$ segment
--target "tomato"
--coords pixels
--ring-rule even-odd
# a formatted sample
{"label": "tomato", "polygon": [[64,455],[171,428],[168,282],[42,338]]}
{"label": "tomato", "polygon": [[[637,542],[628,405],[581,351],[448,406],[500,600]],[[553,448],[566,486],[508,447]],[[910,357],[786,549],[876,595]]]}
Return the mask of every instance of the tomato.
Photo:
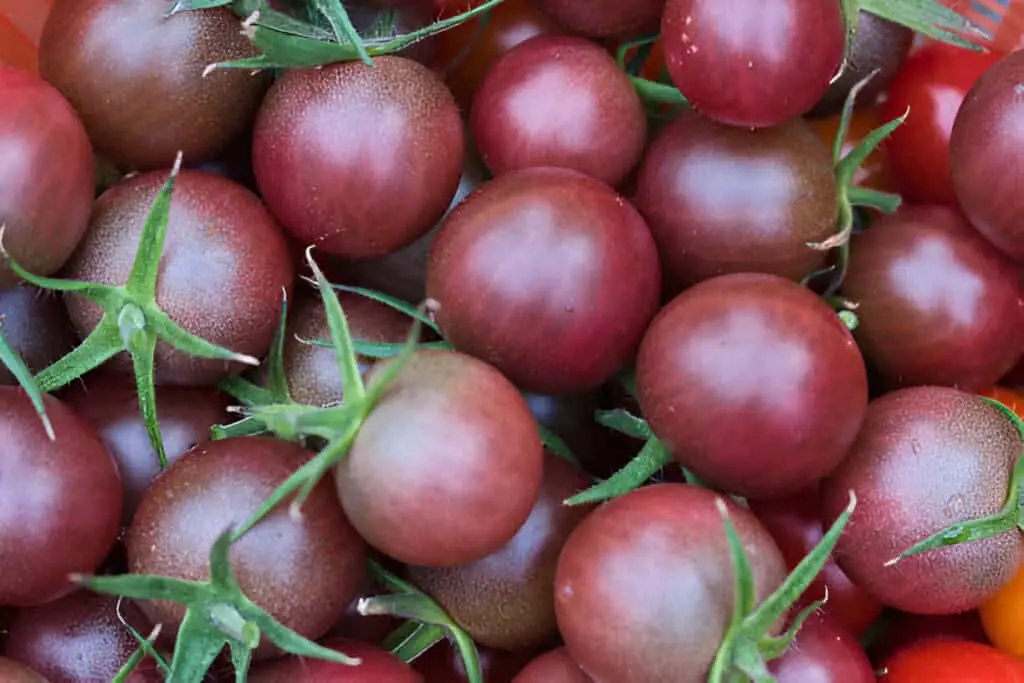
{"label": "tomato", "polygon": [[949,615],[921,615],[898,612],[890,612],[884,617],[887,621],[882,637],[875,641],[869,652],[872,661],[878,664],[883,663],[897,653],[912,646],[933,640],[966,640],[989,645],[977,610]]}
{"label": "tomato", "polygon": [[1005,57],[991,67],[969,91],[956,117],[950,141],[950,154],[954,187],[959,204],[970,221],[986,238],[1019,263],[1024,263],[1024,206],[1018,192],[1021,180],[1017,165],[1020,151],[1024,148],[1024,136],[1016,126],[1024,110],[1020,102],[1019,86],[1024,76],[1024,51],[1017,51]]}
{"label": "tomato", "polygon": [[837,466],[855,439],[867,405],[867,381],[864,363],[849,332],[828,305],[804,287],[772,275],[738,274],[718,277],[693,286],[668,304],[649,327],[638,354],[636,380],[639,401],[653,431],[679,462],[711,485],[751,498],[782,497],[814,484]]}
{"label": "tomato", "polygon": [[994,384],[1015,365],[1024,350],[1024,296],[1019,286],[1019,272],[1013,263],[983,239],[954,209],[940,206],[908,206],[880,219],[868,230],[852,238],[850,265],[841,289],[844,296],[858,305],[859,327],[853,332],[866,357],[890,386],[947,385],[974,391]]}
{"label": "tomato", "polygon": [[1024,657],[1024,622],[1022,618],[1024,603],[1024,565],[1021,565],[1011,580],[1004,585],[996,594],[979,608],[979,612],[985,633],[994,646],[1017,657]]}
{"label": "tomato", "polygon": [[[366,542],[393,558],[405,563],[441,567],[473,562],[503,547],[525,522],[538,497],[542,481],[543,454],[537,428],[522,395],[493,367],[457,352],[422,350],[413,355],[363,424],[346,458],[338,465],[336,476],[338,495],[349,518]],[[381,362],[371,372],[371,378],[388,366]]]}
{"label": "tomato", "polygon": [[[122,622],[122,617],[139,633],[148,634],[151,627],[137,606],[130,601],[111,596],[93,594],[86,591],[78,591],[61,599],[42,605],[19,610],[8,628],[4,644],[4,654],[32,667],[51,681],[111,680],[138,648],[138,643]],[[129,683],[155,683],[163,680],[153,659],[145,659],[125,681]]]}
{"label": "tomato", "polygon": [[903,197],[909,202],[955,205],[956,201],[950,167],[950,138],[956,116],[967,92],[984,72],[1000,58],[997,52],[982,53],[969,51],[938,42],[926,44],[908,57],[889,89],[881,108],[882,119],[887,121],[903,115],[909,107],[910,112],[906,122],[894,131],[883,144],[890,161]]}
{"label": "tomato", "polygon": [[665,4],[665,0],[632,0],[628,3],[617,0],[534,0],[538,7],[572,32],[595,37],[629,37],[655,32]]}
{"label": "tomato", "polygon": [[[241,186],[218,175],[187,169],[178,175],[172,201],[155,302],[186,331],[235,352],[262,358],[271,344],[279,314],[282,291],[290,291],[295,274],[279,227],[256,196]],[[138,174],[111,188],[97,200],[88,231],[63,272],[68,278],[110,284],[125,283],[136,255],[139,236],[156,195],[166,180],[165,171]],[[243,368],[240,364],[192,357],[161,343],[157,345],[155,370],[157,383],[198,386],[209,384]],[[72,321],[81,335],[87,335],[99,322],[102,312],[99,306],[76,295],[65,298]],[[125,353],[115,358],[113,368],[130,372],[131,361]]]}
{"label": "tomato", "polygon": [[738,0],[728,3],[711,0],[668,0],[661,22],[667,65],[673,82],[698,111],[722,123],[746,127],[770,127],[801,115],[813,107],[825,93],[842,60],[845,42],[845,30],[840,3],[811,0],[779,0],[769,3],[758,0]]}
{"label": "tomato", "polygon": [[427,273],[427,296],[438,302],[437,321],[446,339],[462,351],[493,364],[522,389],[534,392],[556,394],[584,391],[602,384],[629,361],[659,303],[660,269],[654,242],[640,214],[624,199],[605,184],[569,169],[533,168],[510,172],[484,185],[449,215],[430,251]]}
{"label": "tomato", "polygon": [[427,232],[443,214],[458,185],[464,158],[464,134],[458,108],[450,92],[428,68],[404,57],[376,57],[372,69],[359,62],[338,63],[318,69],[290,70],[273,84],[258,114],[253,137],[253,163],[257,182],[268,207],[291,235],[304,244],[316,244],[329,253],[350,258],[379,256],[406,246]]}
{"label": "tomato", "polygon": [[788,649],[780,658],[769,662],[769,668],[777,683],[875,683],[875,675],[869,659],[853,634],[831,619],[813,614],[801,627]]}
{"label": "tomato", "polygon": [[[412,667],[424,676],[426,683],[470,683],[461,656],[446,640],[435,645],[422,656],[415,660]],[[509,683],[529,658],[529,653],[509,652],[478,646],[478,651],[483,678],[483,683]]]}
{"label": "tomato", "polygon": [[648,151],[637,176],[636,204],[649,222],[672,292],[715,276],[735,272],[766,272],[797,280],[823,267],[828,254],[807,245],[825,240],[835,232],[837,196],[829,147],[821,143],[804,121],[795,121],[770,129],[753,131],[721,125],[688,111],[660,131]]}
{"label": "tomato", "polygon": [[381,649],[371,644],[355,641],[332,639],[321,644],[350,656],[359,658],[362,662],[356,666],[333,663],[318,659],[293,656],[258,665],[252,669],[247,679],[251,683],[424,683],[424,679],[407,664]]}
{"label": "tomato", "polygon": [[[773,537],[783,554],[790,570],[794,569],[821,540],[825,531],[821,516],[821,496],[818,486],[782,499],[749,502],[751,509]],[[817,612],[856,636],[863,634],[882,612],[882,606],[849,578],[831,558],[797,603],[797,609],[817,600],[828,599]]]}
{"label": "tomato", "polygon": [[556,455],[545,454],[544,477],[539,497],[526,521],[513,538],[497,551],[472,563],[446,568],[410,567],[408,575],[411,581],[431,595],[476,642],[490,647],[513,651],[542,646],[557,636],[554,606],[554,576],[559,554],[570,533],[590,510],[588,506],[565,507],[563,501],[588,487],[589,479]]}
{"label": "tomato", "polygon": [[840,114],[851,89],[877,69],[871,79],[859,92],[857,98],[857,105],[873,106],[880,96],[890,85],[909,52],[915,35],[910,28],[885,20],[867,11],[860,11],[854,40],[847,63],[841,76],[831,84],[825,94],[809,113],[813,116],[836,116]]}
{"label": "tomato", "polygon": [[[492,9],[485,23],[483,18],[477,18],[463,23],[446,31],[438,36],[438,56],[435,63],[462,108],[468,111],[476,91],[495,63],[515,46],[535,36],[559,34],[564,31],[551,19],[537,8],[533,0],[506,0]],[[469,3],[464,0],[453,0],[448,6],[454,8],[444,14],[453,15],[464,10]]]}
{"label": "tomato", "polygon": [[571,658],[564,646],[542,654],[533,659],[512,681],[512,683],[593,683],[593,679],[583,672]]}
{"label": "tomato", "polygon": [[920,614],[947,614],[973,609],[985,602],[1012,577],[1024,546],[1024,541],[1016,530],[985,540],[941,548],[907,558],[889,567],[886,563],[928,536],[955,523],[995,514],[1005,501],[1011,470],[1022,449],[1020,434],[999,411],[972,395],[944,387],[919,387],[892,392],[871,402],[857,441],[841,465],[823,485],[823,511],[826,523],[840,515],[851,489],[857,492],[859,503],[835,550],[839,565],[855,583],[885,605]]}
{"label": "tomato", "polygon": [[878,683],[1021,683],[1024,679],[1024,663],[988,646],[967,641],[931,641],[903,651],[885,663]]}
{"label": "tomato", "polygon": [[7,683],[51,683],[37,672],[22,664],[12,659],[4,657],[0,657],[0,677]]}
{"label": "tomato", "polygon": [[98,567],[115,542],[119,529],[122,502],[121,487],[116,466],[94,429],[56,398],[44,397],[44,403],[56,437],[50,442],[32,405],[19,388],[0,387],[0,523],[0,557],[4,570],[0,577],[0,605],[33,605],[59,598],[72,590],[67,578],[70,573],[90,573]]}
{"label": "tomato", "polygon": [[[65,306],[59,297],[28,285],[21,285],[14,288],[0,291],[0,331],[6,340],[19,354],[31,370],[37,372],[48,366],[73,348],[76,340]],[[12,385],[17,383],[10,372],[0,363],[0,385]]]}
{"label": "tomato", "polygon": [[[145,490],[160,472],[159,462],[140,412],[135,382],[125,375],[100,371],[88,374],[81,381],[73,383],[63,393],[63,400],[96,429],[108,450],[117,462],[123,490],[123,521],[127,524],[131,519]],[[168,463],[173,462],[198,443],[209,440],[211,426],[229,422],[227,398],[212,388],[177,387],[159,386],[155,393],[161,435]]]}
{"label": "tomato", "polygon": [[[853,178],[853,185],[888,192],[897,192],[898,190],[886,150],[881,146],[872,151],[855,172]],[[854,111],[843,147],[843,156],[862,142],[867,135],[885,123],[881,115],[881,109],[876,106],[858,108]],[[831,149],[837,134],[840,121],[840,115],[813,119],[809,122],[824,144]]]}
{"label": "tomato", "polygon": [[470,119],[474,140],[484,162],[497,176],[510,170],[540,166],[551,166],[575,169],[613,186],[619,184],[639,161],[645,146],[647,131],[646,113],[635,88],[610,54],[597,44],[582,38],[567,36],[544,36],[533,38],[513,48],[497,62],[487,75],[474,99]]}
{"label": "tomato", "polygon": [[[94,167],[92,148],[83,125],[72,108],[57,90],[38,78],[16,69],[0,66],[0,100],[5,104],[0,111],[0,146],[10,151],[0,155],[0,225],[4,226],[3,246],[26,269],[40,275],[52,275],[65,263],[86,230],[93,198]],[[12,288],[18,281],[4,259],[0,267],[0,289]]]}
{"label": "tomato", "polygon": [[[248,437],[209,442],[189,451],[164,472],[144,494],[125,539],[130,572],[193,580],[207,580],[209,548],[225,529],[246,521],[278,485],[309,459],[309,453],[295,444],[264,437]],[[303,514],[297,518],[288,514],[287,505],[279,506],[231,547],[231,564],[243,593],[282,624],[309,638],[319,638],[337,621],[362,583],[365,570],[365,545],[347,521],[327,479],[320,482],[303,505]],[[173,633],[183,618],[184,606],[175,603],[147,602],[141,605],[150,617]],[[265,640],[256,652],[257,658],[275,654]]]}
{"label": "tomato", "polygon": [[[634,490],[599,507],[576,528],[564,547],[557,568],[555,588],[557,623],[571,658],[595,680],[622,683],[646,683],[650,681],[703,682],[732,614],[734,597],[733,569],[721,515],[716,506],[717,494],[707,489],[680,484],[661,484]],[[770,594],[786,578],[785,562],[768,533],[749,511],[727,502],[731,518],[752,565],[757,603]]]}
{"label": "tomato", "polygon": [[[341,401],[341,374],[335,349],[312,345],[310,341],[329,341],[331,337],[321,298],[303,298],[291,307],[286,333],[284,352],[284,368],[292,399],[298,402],[311,405],[325,405]],[[406,341],[412,324],[411,318],[391,307],[359,294],[339,292],[338,297],[346,317],[351,336],[356,340],[378,343],[402,343]],[[372,359],[361,357],[359,370],[365,374],[373,364]]]}

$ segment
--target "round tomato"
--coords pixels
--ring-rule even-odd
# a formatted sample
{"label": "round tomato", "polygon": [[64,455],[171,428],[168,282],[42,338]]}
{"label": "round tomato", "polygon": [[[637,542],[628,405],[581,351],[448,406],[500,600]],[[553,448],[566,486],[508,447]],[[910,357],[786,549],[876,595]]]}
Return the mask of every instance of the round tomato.
{"label": "round tomato", "polygon": [[1019,683],[1024,680],[1024,664],[989,646],[966,641],[930,641],[901,652],[886,663],[879,678],[879,683]]}
{"label": "round tomato", "polygon": [[909,56],[889,89],[888,96],[881,106],[882,120],[887,121],[902,115],[910,108],[907,121],[893,132],[883,145],[887,152],[902,195],[908,201],[918,203],[936,203],[952,205],[956,202],[950,167],[949,148],[950,138],[957,113],[968,91],[983,73],[999,59],[1000,53],[976,53],[940,43],[929,43]]}

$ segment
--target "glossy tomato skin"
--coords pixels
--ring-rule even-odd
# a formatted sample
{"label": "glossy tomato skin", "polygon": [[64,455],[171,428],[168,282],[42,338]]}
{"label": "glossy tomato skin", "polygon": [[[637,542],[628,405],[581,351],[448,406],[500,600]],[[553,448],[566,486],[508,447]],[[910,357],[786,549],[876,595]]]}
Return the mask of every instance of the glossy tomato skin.
{"label": "glossy tomato skin", "polygon": [[867,11],[859,11],[857,28],[848,61],[841,76],[829,86],[824,96],[810,111],[809,116],[839,116],[851,89],[877,69],[871,80],[858,92],[857,105],[872,106],[893,81],[910,50],[914,37],[914,32],[908,28],[881,18]]}
{"label": "glossy tomato skin", "polygon": [[[74,348],[76,337],[63,302],[58,295],[40,290],[32,286],[22,284],[10,289],[0,290],[0,332],[33,372],[38,372],[51,364]],[[17,384],[15,378],[6,367],[0,364],[0,386]]]}
{"label": "glossy tomato skin", "polygon": [[628,3],[617,0],[534,0],[535,4],[559,24],[574,33],[595,37],[623,37],[655,32],[665,4],[665,0],[632,0]]}
{"label": "glossy tomato skin", "polygon": [[1024,663],[989,646],[967,641],[930,641],[902,651],[883,665],[879,683],[987,683],[1018,683],[1024,679]]}
{"label": "glossy tomato skin", "polygon": [[39,58],[41,75],[65,95],[81,116],[97,152],[121,168],[148,170],[171,166],[179,149],[189,163],[213,159],[249,127],[267,85],[266,77],[243,70],[219,70],[204,76],[204,69],[212,63],[256,56],[255,48],[239,29],[239,21],[225,8],[179,12],[166,19],[167,5],[159,0],[56,0],[41,37]]}
{"label": "glossy tomato skin", "polygon": [[[310,297],[298,301],[289,315],[284,350],[284,369],[292,398],[299,403],[322,406],[339,402],[342,398],[341,391],[342,379],[335,349],[311,345],[310,341],[330,341],[331,337],[322,299]],[[413,319],[391,307],[359,294],[338,291],[338,298],[346,317],[351,336],[355,340],[379,343],[405,343]],[[360,356],[358,365],[361,373],[365,374],[373,364],[373,359]]]}
{"label": "glossy tomato skin", "polygon": [[565,647],[560,647],[544,653],[535,658],[513,679],[511,683],[593,683],[593,679],[583,672],[575,662],[570,657]]}
{"label": "glossy tomato skin", "polygon": [[456,348],[491,363],[523,389],[539,393],[558,394],[590,390],[608,379],[630,359],[659,303],[660,271],[655,244],[643,219],[628,201],[604,184],[570,169],[534,168],[510,172],[482,186],[447,218],[428,256],[427,295],[438,303],[437,321],[445,336]]}
{"label": "glossy tomato skin", "polygon": [[872,401],[859,436],[845,460],[823,485],[823,514],[827,524],[841,513],[851,489],[858,495],[858,507],[836,548],[837,562],[855,583],[887,606],[919,614],[948,614],[977,608],[1012,577],[1021,558],[1024,542],[1016,531],[985,540],[946,547],[906,558],[889,567],[885,563],[934,533],[955,523],[995,514],[1005,502],[1012,467],[1021,451],[1021,439],[1012,425],[999,411],[972,395],[945,387],[919,387],[892,392]]}
{"label": "glossy tomato skin", "polygon": [[599,45],[586,39],[572,36],[540,36],[521,43],[496,62],[484,80],[473,101],[470,120],[474,141],[485,163],[497,175],[516,169],[543,166],[569,168],[580,171],[612,186],[618,185],[639,161],[646,142],[647,122],[645,109],[632,84],[611,55]]}
{"label": "glossy tomato skin", "polygon": [[408,576],[413,583],[432,596],[470,635],[475,642],[491,647],[513,651],[543,646],[557,636],[554,608],[554,576],[559,554],[572,531],[590,510],[590,506],[564,506],[563,501],[588,487],[590,479],[556,455],[545,453],[544,476],[539,497],[526,522],[501,549],[473,563],[447,568],[410,567]]}
{"label": "glossy tomato skin", "polygon": [[751,131],[719,124],[688,111],[660,131],[646,154],[638,175],[636,201],[654,235],[670,289],[674,291],[718,275],[737,272],[766,272],[798,281],[824,266],[828,253],[811,248],[808,243],[823,241],[835,233],[837,195],[830,151],[804,121],[793,121],[771,129]]}
{"label": "glossy tomato skin", "polygon": [[864,364],[852,336],[830,307],[806,288],[773,275],[737,274],[718,277],[689,288],[663,308],[646,333],[638,355],[636,378],[639,403],[652,429],[678,461],[713,486],[752,498],[782,497],[812,485],[837,467],[855,438],[867,406],[867,380]]}
{"label": "glossy tomato skin", "polygon": [[854,635],[831,619],[814,614],[804,623],[786,652],[779,658],[769,663],[769,669],[779,683],[875,683],[875,674],[870,661]]}
{"label": "glossy tomato skin", "polygon": [[7,657],[0,657],[0,677],[7,683],[52,683],[40,674],[27,666]]}
{"label": "glossy tomato skin", "polygon": [[[537,8],[533,0],[506,0],[491,10],[485,25],[480,17],[465,22],[442,33],[437,37],[438,46],[437,67],[462,108],[468,111],[476,91],[494,64],[505,54],[517,45],[535,36],[559,34],[565,30]],[[460,4],[447,11],[443,14],[453,15],[464,10]]]}
{"label": "glossy tomato skin", "polygon": [[[707,489],[680,484],[661,484],[638,489],[610,501],[591,513],[570,536],[559,560],[555,584],[558,625],[570,655],[594,680],[628,683],[669,680],[680,683],[702,683],[731,617],[734,591],[733,571],[721,514],[716,507],[717,494]],[[758,603],[780,585],[786,574],[785,563],[770,535],[750,512],[727,501],[729,512],[752,565]]]}
{"label": "glossy tomato skin", "polygon": [[882,143],[888,155],[904,199],[911,203],[956,205],[950,165],[950,139],[957,113],[967,93],[982,74],[1001,57],[999,52],[978,53],[937,42],[929,42],[908,57],[887,92],[887,97],[880,105],[883,120],[892,120],[910,111],[907,120]]}
{"label": "glossy tomato skin", "polygon": [[338,664],[315,658],[303,658],[292,656],[257,665],[251,672],[247,680],[251,683],[425,683],[423,678],[408,665],[389,653],[372,644],[352,640],[331,639],[320,644],[362,661],[356,666]]}
{"label": "glossy tomato skin", "polygon": [[[87,228],[94,190],[94,172],[92,148],[84,127],[74,110],[58,91],[41,79],[20,70],[0,65],[0,99],[4,103],[0,116],[0,144],[8,151],[0,156],[0,225],[4,225],[4,247],[19,264],[34,274],[51,276],[66,262]],[[5,261],[0,266],[0,289],[12,288],[19,281]]]}
{"label": "glossy tomato skin", "polygon": [[715,0],[668,0],[661,22],[667,66],[673,82],[697,110],[721,123],[753,128],[774,126],[803,114],[813,107],[825,93],[842,60],[845,41],[845,32],[840,4],[815,0],[785,0],[769,3],[758,0],[740,0],[724,4]]}
{"label": "glossy tomato skin", "polygon": [[[821,540],[825,532],[821,512],[821,496],[818,486],[782,499],[757,501],[750,501],[750,508],[773,537],[782,552],[790,570],[794,569]],[[796,603],[798,608],[808,605],[817,600],[827,600],[817,612],[856,636],[863,634],[882,612],[882,606],[848,577],[833,559],[829,559],[815,580]]]}
{"label": "glossy tomato skin", "polygon": [[[125,540],[131,573],[160,575],[189,580],[207,580],[209,548],[224,530],[249,518],[277,486],[308,460],[311,454],[293,443],[262,437],[243,437],[207,442],[186,453],[160,476],[144,494]],[[365,573],[365,544],[348,522],[333,493],[329,477],[318,484],[304,504],[301,518],[290,517],[286,506],[280,506],[231,547],[231,564],[242,590],[254,602],[286,626],[313,640],[323,635],[341,615],[361,584]],[[180,624],[185,608],[178,603],[148,602],[141,605],[154,620],[172,631]],[[257,650],[257,658],[275,654],[265,640]]]}
{"label": "glossy tomato skin", "polygon": [[[176,322],[191,333],[235,352],[262,358],[270,346],[279,314],[282,292],[290,292],[295,275],[280,228],[257,197],[243,187],[219,175],[193,170],[183,170],[176,179],[155,302]],[[111,188],[97,200],[89,230],[63,272],[66,278],[119,285],[126,281],[136,254],[139,237],[153,201],[168,175],[161,171],[136,175]],[[161,384],[205,386],[243,369],[240,364],[190,357],[162,343],[157,344],[155,363],[156,381]],[[99,306],[77,296],[65,298],[73,324],[83,337],[95,328],[103,314]],[[127,354],[120,354],[111,367],[128,372],[132,366]]]}
{"label": "glossy tomato skin", "polygon": [[[76,683],[80,680],[111,680],[140,646],[118,617],[118,612],[139,633],[148,634],[151,627],[137,606],[126,600],[119,602],[119,597],[95,594],[81,590],[48,604],[18,610],[9,626],[3,649],[5,655],[30,666],[45,676],[50,683]],[[125,680],[129,683],[156,683],[163,680],[153,659],[145,659]]]}
{"label": "glossy tomato skin", "polygon": [[857,304],[859,324],[854,334],[865,357],[891,386],[948,385],[974,391],[992,385],[1015,365],[1024,349],[1024,296],[1015,264],[988,243],[953,209],[940,206],[908,206],[878,220],[870,229],[852,238],[849,268],[842,287],[843,296]]}
{"label": "glossy tomato skin", "polygon": [[970,221],[986,238],[1019,263],[1024,263],[1024,202],[1020,194],[1020,176],[1016,171],[1020,153],[1024,146],[1024,128],[1018,124],[1024,110],[1018,87],[1024,77],[1024,51],[1017,51],[1006,56],[988,70],[969,91],[957,115],[950,141],[950,155],[955,193],[959,204]]}
{"label": "glossy tomato skin", "polygon": [[[540,492],[543,470],[543,454],[536,426],[523,397],[495,368],[458,352],[425,350],[416,352],[388,388],[362,426],[347,457],[338,465],[336,478],[339,497],[349,518],[366,541],[392,558],[405,563],[441,567],[473,562],[495,551],[512,538],[530,514]],[[388,365],[378,364],[371,373],[381,371]]]}
{"label": "glossy tomato skin", "polygon": [[4,485],[0,495],[0,558],[5,569],[0,578],[0,604],[20,606],[40,604],[60,597],[73,589],[67,578],[70,573],[91,573],[99,566],[116,540],[121,512],[121,487],[116,465],[93,428],[57,399],[44,396],[44,402],[56,439],[49,441],[31,403],[21,390],[11,387],[0,387],[0,480]]}
{"label": "glossy tomato skin", "polygon": [[254,130],[253,163],[258,185],[271,211],[297,240],[304,244],[316,244],[331,254],[352,258],[379,256],[406,246],[428,231],[443,213],[458,186],[464,155],[464,135],[458,107],[444,84],[425,66],[401,56],[375,57],[372,69],[359,62],[336,63],[319,69],[291,70],[275,82],[263,102]]}
{"label": "glossy tomato skin", "polygon": [[[80,381],[72,384],[62,395],[63,400],[81,417],[94,427],[118,465],[123,491],[123,522],[129,523],[145,491],[160,471],[159,459],[153,447],[140,411],[136,386],[133,378],[120,374],[100,371],[88,374]],[[156,401],[159,427],[168,463],[172,463],[198,443],[209,440],[211,426],[232,421],[226,410],[230,400],[212,387],[156,387]]]}

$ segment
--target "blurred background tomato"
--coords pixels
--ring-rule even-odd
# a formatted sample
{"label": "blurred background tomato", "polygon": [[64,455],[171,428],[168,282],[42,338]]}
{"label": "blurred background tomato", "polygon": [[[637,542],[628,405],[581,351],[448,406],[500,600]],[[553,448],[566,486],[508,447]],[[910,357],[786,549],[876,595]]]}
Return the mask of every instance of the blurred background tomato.
{"label": "blurred background tomato", "polygon": [[52,0],[0,0],[0,63],[36,72],[38,43],[42,28],[51,7]]}

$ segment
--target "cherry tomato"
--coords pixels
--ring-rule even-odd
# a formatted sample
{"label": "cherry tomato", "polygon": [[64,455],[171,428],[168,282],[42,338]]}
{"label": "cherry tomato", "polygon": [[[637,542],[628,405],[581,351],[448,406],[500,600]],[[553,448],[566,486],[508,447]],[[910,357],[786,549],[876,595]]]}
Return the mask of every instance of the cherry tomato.
{"label": "cherry tomato", "polygon": [[999,52],[977,53],[940,43],[929,43],[912,54],[905,62],[889,89],[888,96],[881,106],[882,121],[902,116],[909,107],[910,113],[906,121],[883,143],[902,195],[909,202],[955,205],[956,201],[950,168],[949,143],[956,115],[968,91],[983,73],[999,59]]}
{"label": "cherry tomato", "polygon": [[879,683],[1024,683],[1024,664],[992,647],[967,641],[931,641],[902,651],[884,665]]}
{"label": "cherry tomato", "polygon": [[1022,566],[1011,580],[993,597],[979,608],[982,625],[989,640],[998,648],[1017,657],[1024,657],[1024,566]]}
{"label": "cherry tomato", "polygon": [[[885,150],[880,147],[871,152],[855,173],[853,180],[854,185],[886,192],[896,192],[898,189],[888,156]],[[842,150],[843,156],[860,144],[867,135],[886,122],[879,107],[856,109],[851,119],[849,128]],[[825,118],[811,119],[810,123],[823,142],[831,149],[839,127],[840,115]]]}

